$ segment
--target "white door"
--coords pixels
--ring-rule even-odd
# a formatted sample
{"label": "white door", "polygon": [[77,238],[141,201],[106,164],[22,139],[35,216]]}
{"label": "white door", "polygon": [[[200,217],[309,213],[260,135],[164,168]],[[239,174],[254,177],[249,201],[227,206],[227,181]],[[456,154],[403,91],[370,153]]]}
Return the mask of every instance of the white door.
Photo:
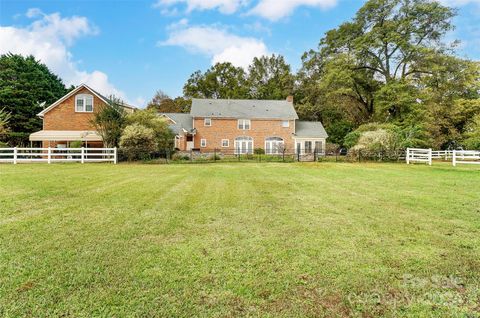
{"label": "white door", "polygon": [[235,146],[235,153],[238,154],[253,154],[253,139],[249,137],[238,137],[240,138],[236,138],[234,146]]}
{"label": "white door", "polygon": [[186,150],[188,151],[193,149],[194,147],[194,142],[192,141],[188,141],[186,146]]}

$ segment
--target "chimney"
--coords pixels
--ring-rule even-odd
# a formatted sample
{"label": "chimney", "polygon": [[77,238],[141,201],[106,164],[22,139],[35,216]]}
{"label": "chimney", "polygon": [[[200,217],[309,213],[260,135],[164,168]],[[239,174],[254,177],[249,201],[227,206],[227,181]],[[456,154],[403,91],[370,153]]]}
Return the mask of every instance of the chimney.
{"label": "chimney", "polygon": [[288,97],[287,95],[286,101],[289,102],[293,103],[293,97],[294,96],[290,95]]}

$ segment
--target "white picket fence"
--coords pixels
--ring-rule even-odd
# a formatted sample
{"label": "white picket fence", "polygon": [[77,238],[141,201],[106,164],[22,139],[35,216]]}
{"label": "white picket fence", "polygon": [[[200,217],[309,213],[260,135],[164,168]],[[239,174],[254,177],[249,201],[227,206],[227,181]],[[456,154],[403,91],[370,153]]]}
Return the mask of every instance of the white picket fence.
{"label": "white picket fence", "polygon": [[458,151],[454,150],[453,152],[452,159],[452,163],[454,167],[458,164],[476,164],[480,165],[480,151]]}
{"label": "white picket fence", "polygon": [[439,151],[432,151],[432,159],[436,159],[447,160],[452,159],[453,153],[453,151],[449,150],[441,150]]}
{"label": "white picket fence", "polygon": [[416,162],[425,163],[432,165],[432,149],[411,148],[407,148],[406,155],[406,163],[408,164]]}
{"label": "white picket fence", "polygon": [[110,162],[117,163],[117,148],[49,148],[27,148],[16,147],[12,148],[0,148],[0,163],[11,163],[15,164],[20,163],[24,163],[43,162],[47,163],[66,162],[77,162],[81,163],[98,162]]}
{"label": "white picket fence", "polygon": [[406,163],[408,164],[416,162],[432,164],[432,159],[438,159],[447,160],[451,159],[454,167],[458,164],[480,164],[480,151],[465,150],[441,151],[432,151],[431,149],[411,148],[407,148],[406,155]]}

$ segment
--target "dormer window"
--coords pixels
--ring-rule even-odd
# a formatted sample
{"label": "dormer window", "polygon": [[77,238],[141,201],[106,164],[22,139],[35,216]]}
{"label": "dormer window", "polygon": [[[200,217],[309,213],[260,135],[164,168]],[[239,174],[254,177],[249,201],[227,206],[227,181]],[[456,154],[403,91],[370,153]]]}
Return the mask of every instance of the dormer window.
{"label": "dormer window", "polygon": [[75,96],[75,111],[78,112],[93,112],[93,96],[88,94],[79,94]]}
{"label": "dormer window", "polygon": [[211,118],[204,118],[204,126],[211,126]]}

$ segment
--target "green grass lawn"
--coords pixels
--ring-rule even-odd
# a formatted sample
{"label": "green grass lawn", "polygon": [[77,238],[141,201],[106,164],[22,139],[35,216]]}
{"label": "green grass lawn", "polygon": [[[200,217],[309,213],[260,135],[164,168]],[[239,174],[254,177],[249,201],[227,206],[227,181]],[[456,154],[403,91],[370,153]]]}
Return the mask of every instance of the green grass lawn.
{"label": "green grass lawn", "polygon": [[294,164],[218,163],[190,165],[68,164],[0,165],[0,317],[229,317],[233,316],[290,317],[294,316],[357,317],[480,317],[480,167],[452,167],[443,163],[433,165],[313,163]]}

